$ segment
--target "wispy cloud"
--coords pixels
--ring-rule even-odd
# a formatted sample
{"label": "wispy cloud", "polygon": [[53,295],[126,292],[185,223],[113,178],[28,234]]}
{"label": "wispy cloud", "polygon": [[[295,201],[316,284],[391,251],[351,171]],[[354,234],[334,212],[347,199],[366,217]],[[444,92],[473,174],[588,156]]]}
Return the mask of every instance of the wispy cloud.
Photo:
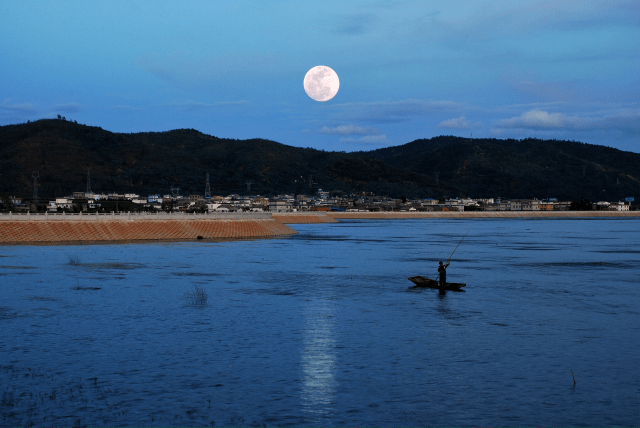
{"label": "wispy cloud", "polygon": [[353,142],[358,143],[365,144],[386,143],[387,139],[386,135],[370,135],[359,138],[349,137],[340,138],[339,142]]}
{"label": "wispy cloud", "polygon": [[371,127],[362,127],[351,124],[347,125],[341,125],[331,128],[327,126],[322,127],[319,132],[324,134],[337,135],[378,135],[382,133],[381,131],[375,128]]}
{"label": "wispy cloud", "polygon": [[463,107],[460,103],[447,100],[430,100],[408,99],[406,100],[346,103],[338,104],[334,107],[340,111],[340,117],[350,120],[357,121],[366,121],[382,123],[399,122],[408,121],[410,117],[414,116],[438,113],[449,110],[453,110]]}
{"label": "wispy cloud", "polygon": [[37,114],[37,108],[33,104],[29,103],[10,103],[10,99],[5,99],[0,105],[0,110],[7,112],[12,112],[26,114],[24,115],[31,114]]}
{"label": "wispy cloud", "polygon": [[460,116],[460,117],[447,120],[443,121],[438,125],[440,128],[457,129],[469,129],[475,127],[481,126],[481,122],[477,122],[473,124],[464,116]]}
{"label": "wispy cloud", "polygon": [[11,99],[5,99],[0,105],[0,122],[8,124],[13,123],[18,123],[23,122],[37,114],[38,114],[38,110],[33,104],[27,103],[11,103]]}
{"label": "wispy cloud", "polygon": [[640,109],[629,109],[598,117],[569,116],[563,113],[550,113],[546,111],[536,110],[532,110],[524,113],[519,116],[500,120],[496,124],[496,128],[503,129],[516,129],[549,130],[572,130],[576,131],[595,130],[614,130],[636,134],[640,134]]}
{"label": "wispy cloud", "polygon": [[568,105],[571,103],[564,101],[550,101],[546,102],[534,102],[522,104],[509,104],[504,106],[504,108],[514,109],[531,108],[541,108],[556,107],[564,105]]}
{"label": "wispy cloud", "polygon": [[576,128],[581,122],[580,118],[567,116],[561,113],[549,113],[545,111],[537,110],[531,110],[520,115],[520,116],[507,119],[499,120],[496,125],[499,128],[521,128],[538,129],[561,128]]}

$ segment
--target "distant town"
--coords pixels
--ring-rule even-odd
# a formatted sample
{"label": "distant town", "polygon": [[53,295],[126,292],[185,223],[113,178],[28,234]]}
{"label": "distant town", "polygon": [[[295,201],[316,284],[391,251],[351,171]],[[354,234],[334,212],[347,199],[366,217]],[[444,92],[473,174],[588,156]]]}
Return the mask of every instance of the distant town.
{"label": "distant town", "polygon": [[315,195],[280,195],[273,197],[264,197],[259,195],[247,196],[234,194],[225,196],[203,196],[196,194],[184,196],[175,191],[171,194],[152,194],[145,197],[138,194],[75,192],[71,195],[46,201],[39,200],[36,195],[28,200],[16,196],[0,197],[0,212],[31,213],[41,212],[54,213],[81,213],[132,212],[180,212],[201,213],[222,212],[226,213],[241,212],[311,212],[315,211],[352,212],[406,212],[481,211],[633,211],[639,209],[631,197],[619,202],[598,201],[594,202],[583,199],[572,201],[563,201],[552,198],[543,200],[533,199],[515,199],[509,200],[498,198],[479,199],[467,198],[418,199],[396,198],[380,196],[367,192],[347,195],[339,191],[330,192],[319,189]]}

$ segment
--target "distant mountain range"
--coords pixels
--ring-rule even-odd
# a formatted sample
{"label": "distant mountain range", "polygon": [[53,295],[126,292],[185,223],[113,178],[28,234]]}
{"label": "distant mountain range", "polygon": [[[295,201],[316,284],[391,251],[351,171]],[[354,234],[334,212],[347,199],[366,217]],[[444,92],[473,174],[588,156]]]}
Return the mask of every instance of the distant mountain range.
{"label": "distant mountain range", "polygon": [[179,187],[181,194],[205,194],[205,175],[209,172],[212,195],[223,195],[234,193],[271,195],[281,193],[314,194],[319,187],[327,191],[368,192],[396,197],[476,197],[589,199],[612,201],[631,196],[640,196],[640,154],[580,142],[530,139],[522,140],[474,139],[446,136],[417,140],[400,146],[355,153],[333,152],[287,146],[273,141],[258,139],[244,140],[222,139],[190,129],[132,134],[116,133],[63,120],[47,119],[24,124],[0,126],[0,192],[30,196],[33,192],[32,171],[38,171],[39,194],[45,197],[61,196],[86,189],[88,169],[91,177],[91,188],[94,192],[149,193],[170,193],[172,187]]}

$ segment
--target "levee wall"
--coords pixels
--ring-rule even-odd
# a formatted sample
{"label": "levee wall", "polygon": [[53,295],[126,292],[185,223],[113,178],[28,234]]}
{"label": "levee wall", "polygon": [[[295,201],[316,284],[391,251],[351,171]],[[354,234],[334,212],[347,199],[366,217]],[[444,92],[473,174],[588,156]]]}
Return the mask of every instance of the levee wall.
{"label": "levee wall", "polygon": [[135,217],[131,219],[107,215],[93,216],[84,215],[69,219],[70,215],[53,219],[43,219],[38,216],[30,215],[38,219],[9,219],[5,216],[0,217],[0,244],[23,244],[72,243],[142,241],[153,240],[172,241],[195,240],[199,236],[205,239],[246,239],[285,236],[297,233],[289,227],[265,215],[224,218],[204,218],[204,216],[188,216],[192,218],[171,219],[157,218],[152,219]]}

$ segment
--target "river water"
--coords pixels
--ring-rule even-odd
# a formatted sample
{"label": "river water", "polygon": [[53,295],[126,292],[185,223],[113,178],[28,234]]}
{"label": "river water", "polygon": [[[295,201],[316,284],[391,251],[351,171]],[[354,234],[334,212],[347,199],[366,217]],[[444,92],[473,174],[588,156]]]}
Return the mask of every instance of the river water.
{"label": "river water", "polygon": [[[489,219],[433,220],[342,221],[336,224],[292,225],[300,234],[288,238],[250,241],[67,246],[0,246],[0,382],[2,393],[0,425],[74,426],[363,426],[487,425],[640,426],[640,219]],[[446,260],[468,230],[448,269],[448,281],[467,283],[466,292],[410,291],[407,277],[419,274],[436,278],[438,261]],[[207,305],[196,305],[184,297],[198,285],[209,295]]]}

